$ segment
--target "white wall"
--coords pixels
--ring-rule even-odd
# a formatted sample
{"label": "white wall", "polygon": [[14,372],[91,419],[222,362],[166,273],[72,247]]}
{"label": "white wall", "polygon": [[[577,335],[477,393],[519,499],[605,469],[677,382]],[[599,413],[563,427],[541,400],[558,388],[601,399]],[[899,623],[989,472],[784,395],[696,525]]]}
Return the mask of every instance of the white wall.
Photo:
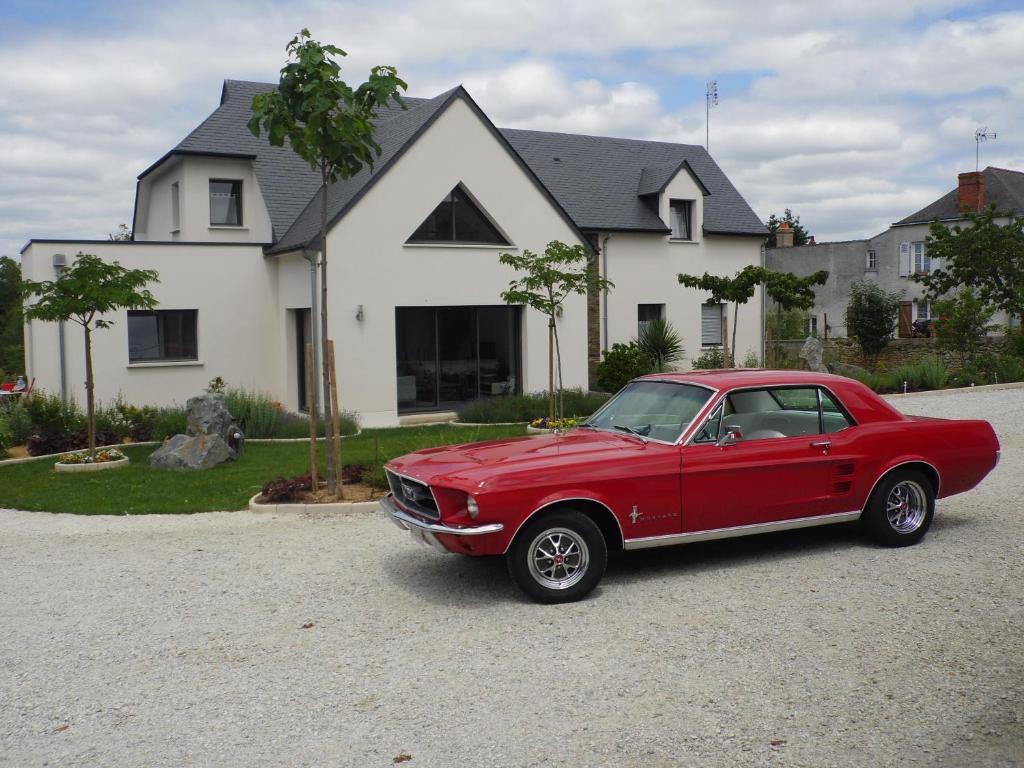
{"label": "white wall", "polygon": [[[607,299],[608,339],[604,338],[604,322],[602,328],[603,348],[635,339],[638,333],[637,314],[639,304],[665,304],[665,317],[682,337],[686,359],[680,367],[685,368],[704,350],[701,344],[701,306],[708,297],[707,293],[680,285],[676,279],[679,273],[731,276],[747,265],[760,263],[761,238],[753,237],[702,234],[704,199],[700,188],[684,168],[667,186],[661,196],[659,208],[663,221],[669,222],[669,203],[671,199],[694,200],[693,241],[673,241],[666,235],[635,233],[611,233],[607,241],[608,277],[615,285]],[[740,309],[736,345],[736,359],[741,363],[748,351],[761,355],[761,292],[759,288],[754,297]],[[733,307],[728,305],[729,341],[731,345]],[[600,235],[602,245],[607,233]]]}
{"label": "white wall", "polygon": [[[65,253],[69,265],[78,252],[87,252],[131,268],[156,269],[161,281],[150,286],[162,309],[197,309],[198,362],[129,364],[126,311],[112,314],[113,327],[93,333],[96,397],[108,402],[121,392],[130,404],[182,404],[190,397],[202,392],[211,378],[220,375],[231,384],[277,393],[283,384],[284,311],[278,309],[276,263],[266,258],[259,246],[239,245],[210,246],[133,243],[32,243],[22,256],[24,276],[32,280],[54,279],[52,259],[54,253]],[[29,376],[37,378],[36,386],[58,394],[60,389],[57,323],[31,322],[25,334],[32,351],[29,361]],[[84,335],[78,325],[65,323],[67,380],[70,394],[84,404]]]}
{"label": "white wall", "polygon": [[[152,173],[141,182],[139,193],[139,213],[136,222],[135,239],[140,241],[229,242],[269,243],[272,238],[272,227],[251,160],[197,156],[173,157],[164,162],[166,167]],[[242,227],[210,226],[209,183],[211,179],[242,180]],[[179,183],[180,231],[175,232],[172,226],[171,184]]]}
{"label": "white wall", "polygon": [[[337,350],[342,406],[359,411],[366,426],[393,424],[398,420],[395,347],[395,306],[502,305],[500,295],[516,273],[497,262],[500,252],[527,248],[540,253],[553,238],[571,244],[581,242],[574,231],[464,101],[456,100],[333,229],[328,238],[331,331]],[[461,181],[514,244],[510,247],[404,245],[406,240],[433,209]],[[570,387],[587,387],[586,312],[585,295],[568,298],[560,325],[564,381]],[[533,310],[524,310],[523,351],[524,390],[547,389],[547,320]],[[359,304],[365,309],[362,323],[355,318]]]}

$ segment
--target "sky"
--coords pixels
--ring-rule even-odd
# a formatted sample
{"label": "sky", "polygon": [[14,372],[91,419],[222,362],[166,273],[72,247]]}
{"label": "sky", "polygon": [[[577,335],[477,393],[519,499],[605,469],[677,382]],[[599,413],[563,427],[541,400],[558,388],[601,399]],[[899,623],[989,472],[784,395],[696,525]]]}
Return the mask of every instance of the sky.
{"label": "sky", "polygon": [[986,127],[998,137],[981,145],[981,164],[1024,170],[1024,1],[858,0],[765,3],[761,0],[526,0],[517,3],[488,0],[337,2],[330,0],[194,0],[86,2],[82,0],[0,0],[0,255],[15,255],[31,237],[103,238],[131,219],[136,176],[215,110],[224,78],[276,81],[288,40],[302,27],[348,51],[341,70],[349,83],[360,83],[374,64],[395,64],[413,96],[433,96],[461,82],[498,126],[697,143],[705,143],[705,87],[710,78],[718,82],[719,104],[710,111],[710,152],[762,220],[789,207],[819,241],[869,237],[956,187],[957,173],[975,169],[975,129]]}

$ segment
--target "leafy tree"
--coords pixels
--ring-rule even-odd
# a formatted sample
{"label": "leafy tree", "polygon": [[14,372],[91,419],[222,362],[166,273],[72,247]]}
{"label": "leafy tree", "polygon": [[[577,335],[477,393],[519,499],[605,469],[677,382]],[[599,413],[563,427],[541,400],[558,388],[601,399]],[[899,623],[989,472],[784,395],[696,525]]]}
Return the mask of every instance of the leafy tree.
{"label": "leafy tree", "polygon": [[[732,277],[719,276],[706,273],[700,277],[680,273],[677,277],[679,284],[709,292],[710,296],[705,303],[711,305],[732,302],[734,306],[731,349],[735,349],[738,313],[740,306],[746,304],[754,294],[758,286],[764,283],[770,273],[766,268],[749,264]],[[734,358],[727,349],[722,357],[731,368],[735,366]]]}
{"label": "leafy tree", "polygon": [[84,329],[85,351],[88,448],[91,454],[95,449],[95,414],[94,377],[92,359],[92,334],[95,329],[111,328],[113,322],[101,316],[120,309],[151,309],[158,303],[145,286],[150,282],[158,282],[158,273],[152,270],[127,269],[117,262],[108,264],[95,255],[79,253],[72,265],[62,271],[55,281],[24,281],[22,285],[23,294],[27,297],[35,297],[36,301],[25,306],[24,318],[46,321],[75,321]]}
{"label": "leafy tree", "polygon": [[985,305],[976,294],[973,288],[965,287],[952,296],[934,301],[932,305],[936,317],[935,328],[939,346],[957,352],[963,369],[968,370],[974,368],[981,339],[991,330],[997,327],[990,322],[995,311],[994,307]]}
{"label": "leafy tree", "polygon": [[10,257],[2,256],[0,260],[0,378],[5,373],[20,374],[25,372],[24,343],[21,292],[21,274],[20,265]]}
{"label": "leafy tree", "polygon": [[866,360],[870,361],[873,368],[879,354],[884,350],[897,328],[900,303],[903,291],[887,292],[872,280],[860,280],[852,283],[845,317],[848,335],[857,341]]}
{"label": "leafy tree", "polygon": [[790,208],[785,208],[783,218],[777,217],[774,213],[770,215],[766,225],[770,233],[766,243],[766,247],[771,248],[777,247],[776,234],[781,224],[784,222],[789,224],[793,232],[794,238],[794,246],[800,246],[809,244],[810,236],[805,227],[801,225],[799,216],[794,216]]}
{"label": "leafy tree", "polygon": [[675,330],[671,323],[662,318],[657,318],[646,323],[639,335],[637,341],[637,346],[649,362],[653,372],[666,372],[671,364],[681,359],[685,352],[681,338]]}
{"label": "leafy tree", "polygon": [[501,294],[502,300],[509,304],[524,304],[548,316],[549,334],[549,418],[555,418],[555,402],[554,387],[555,369],[552,363],[557,358],[559,418],[562,414],[562,367],[555,319],[565,299],[572,294],[586,294],[589,286],[598,291],[610,289],[615,285],[603,277],[594,275],[588,267],[589,253],[583,245],[570,246],[562,242],[555,240],[548,243],[542,256],[524,248],[521,254],[503,253],[498,257],[501,263],[526,274],[516,280],[510,281],[508,289]]}
{"label": "leafy tree", "polygon": [[[340,67],[333,57],[348,55],[341,48],[312,39],[308,29],[303,29],[285,46],[290,60],[281,70],[278,89],[254,96],[248,128],[256,138],[265,130],[271,145],[280,146],[287,140],[293,151],[320,173],[320,255],[322,371],[325,419],[329,444],[335,443],[334,414],[330,393],[328,316],[327,193],[329,183],[350,178],[365,167],[372,168],[382,149],[374,139],[377,110],[393,100],[404,108],[400,93],[408,88],[393,66],[373,66],[366,82],[353,89],[340,77]],[[327,485],[337,493],[342,490],[341,467],[335,466],[334,453],[327,451]]]}
{"label": "leafy tree", "polygon": [[[807,313],[814,305],[816,299],[815,286],[824,285],[830,273],[825,270],[820,270],[808,276],[798,276],[793,273],[769,271],[765,284],[766,293],[776,306],[775,321],[769,320],[775,342],[788,338],[798,338],[804,335],[806,327]],[[787,313],[792,323],[792,317],[801,317],[804,326],[795,330],[785,326],[783,313]],[[791,336],[782,333],[796,330],[795,334]]]}
{"label": "leafy tree", "polygon": [[110,241],[131,241],[133,237],[133,232],[126,224],[122,223],[118,227],[116,232],[107,234]]}
{"label": "leafy tree", "polygon": [[[951,228],[937,221],[933,221],[925,241],[927,253],[931,259],[942,259],[942,266],[928,275],[915,275],[914,279],[924,284],[929,298],[934,300],[961,286],[974,288],[981,303],[992,306],[1013,316],[1024,315],[1024,217],[998,213],[994,205],[980,214],[967,213],[968,228],[955,225]],[[995,218],[1010,217],[1009,225],[996,224]]]}

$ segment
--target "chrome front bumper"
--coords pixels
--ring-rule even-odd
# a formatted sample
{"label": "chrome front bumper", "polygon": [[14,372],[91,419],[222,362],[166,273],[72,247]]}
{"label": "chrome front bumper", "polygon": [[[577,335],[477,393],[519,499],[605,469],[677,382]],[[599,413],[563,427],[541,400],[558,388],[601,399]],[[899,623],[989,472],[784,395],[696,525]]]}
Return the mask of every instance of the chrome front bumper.
{"label": "chrome front bumper", "polygon": [[380,500],[380,506],[400,529],[408,531],[416,541],[436,548],[444,552],[449,552],[436,538],[436,534],[446,534],[462,536],[473,536],[490,534],[499,532],[504,529],[504,525],[500,523],[487,524],[478,526],[458,527],[424,521],[409,514],[400,508],[394,500],[393,496],[389,495]]}

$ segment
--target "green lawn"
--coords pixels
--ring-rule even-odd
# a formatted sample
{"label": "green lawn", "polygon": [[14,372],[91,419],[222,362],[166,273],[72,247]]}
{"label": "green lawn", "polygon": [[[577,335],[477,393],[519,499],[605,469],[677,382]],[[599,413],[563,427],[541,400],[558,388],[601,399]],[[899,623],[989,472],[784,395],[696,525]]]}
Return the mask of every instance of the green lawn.
{"label": "green lawn", "polygon": [[[242,459],[204,471],[184,472],[150,469],[147,458],[156,446],[126,446],[125,453],[132,459],[129,468],[107,472],[74,474],[54,473],[52,458],[0,466],[0,507],[86,514],[178,513],[245,509],[249,498],[267,481],[281,475],[291,476],[305,473],[308,467],[308,443],[275,443],[271,444],[249,444]],[[366,430],[358,436],[343,439],[343,463],[377,466],[377,482],[384,485],[379,463],[421,448],[526,434],[524,426],[471,428],[443,426]]]}

